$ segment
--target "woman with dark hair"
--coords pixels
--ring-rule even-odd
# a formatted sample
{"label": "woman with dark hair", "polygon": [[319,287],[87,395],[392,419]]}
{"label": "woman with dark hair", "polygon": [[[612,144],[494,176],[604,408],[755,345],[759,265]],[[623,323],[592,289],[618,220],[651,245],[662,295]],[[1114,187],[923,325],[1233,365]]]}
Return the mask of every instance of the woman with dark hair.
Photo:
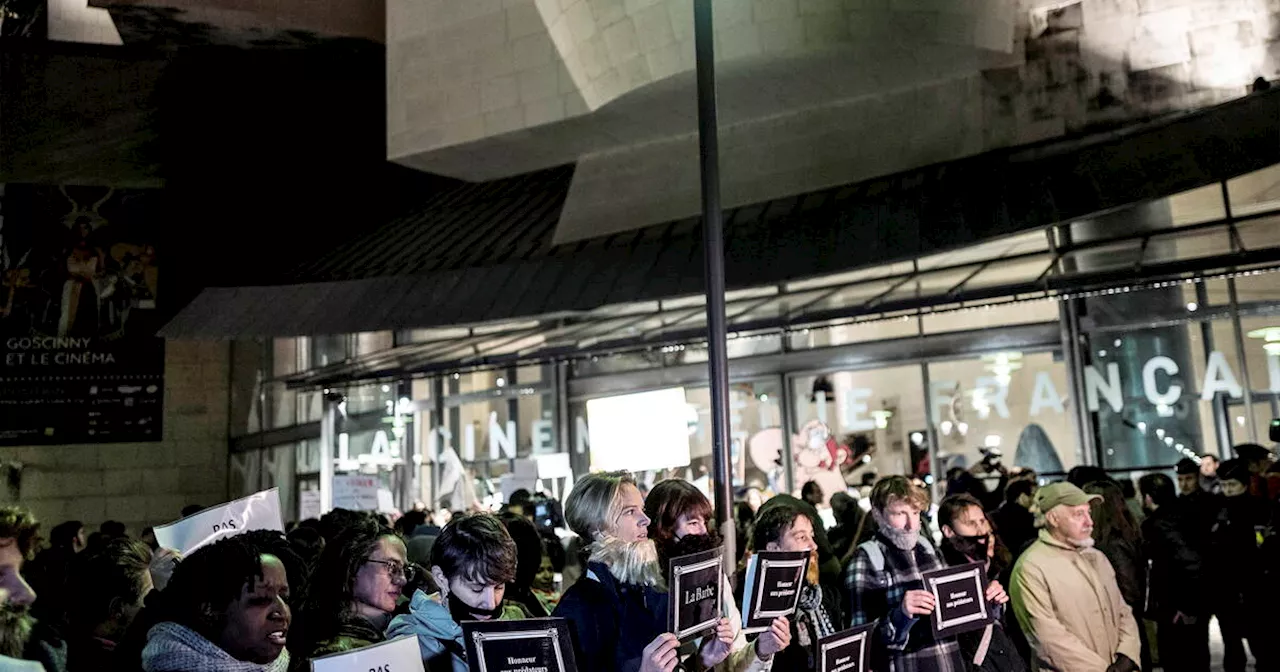
{"label": "woman with dark hair", "polygon": [[290,644],[302,662],[309,658],[352,650],[384,641],[383,633],[393,617],[402,588],[413,577],[414,568],[407,563],[405,543],[391,530],[369,523],[340,533],[322,552],[300,605]]}
{"label": "woman with dark hair", "polygon": [[534,524],[522,515],[508,511],[500,515],[500,519],[515,543],[517,551],[517,565],[514,579],[508,584],[505,595],[506,599],[523,605],[532,617],[545,617],[549,615],[542,603],[532,592],[533,583],[539,572],[544,554],[542,538]]}
{"label": "woman with dark hair", "polygon": [[283,672],[288,669],[290,659],[286,644],[291,620],[289,575],[281,558],[266,552],[261,539],[243,534],[221,539],[197,550],[179,564],[157,605],[161,621],[150,629],[142,658],[144,672]]}
{"label": "woman with dark hair", "polygon": [[[645,499],[645,515],[650,519],[649,536],[656,544],[659,561],[665,572],[671,558],[720,546],[721,542],[711,523],[713,508],[706,496],[689,482],[677,478],[658,482]],[[790,638],[777,633],[789,633],[789,621],[785,617],[779,618],[750,647],[742,631],[741,614],[735,603],[733,589],[727,578],[722,576],[722,611],[733,635],[729,656],[719,668],[730,672],[767,670],[771,668],[773,655],[787,646]]]}
{"label": "woman with dark hair", "polygon": [[[1094,525],[1092,534],[1096,548],[1104,554],[1114,569],[1119,590],[1125,602],[1131,609],[1136,622],[1143,623],[1146,588],[1146,562],[1142,555],[1142,538],[1140,526],[1129,507],[1121,487],[1116,481],[1109,479],[1089,482],[1082,488],[1086,493],[1100,495],[1102,499],[1091,502],[1091,514]],[[1141,667],[1145,670],[1150,668],[1150,648],[1145,628],[1139,627],[1142,655]]]}

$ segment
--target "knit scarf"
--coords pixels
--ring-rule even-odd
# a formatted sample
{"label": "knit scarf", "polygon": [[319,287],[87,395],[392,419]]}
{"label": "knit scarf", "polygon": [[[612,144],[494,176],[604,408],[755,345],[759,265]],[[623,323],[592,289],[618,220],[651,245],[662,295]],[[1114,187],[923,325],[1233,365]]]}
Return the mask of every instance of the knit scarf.
{"label": "knit scarf", "polygon": [[289,652],[285,651],[272,663],[265,665],[238,660],[201,635],[188,628],[172,622],[161,622],[149,631],[147,644],[142,655],[143,672],[287,672],[289,665]]}
{"label": "knit scarf", "polygon": [[835,633],[835,629],[828,613],[823,604],[823,594],[821,586],[810,584],[802,588],[798,608],[796,627],[800,646],[808,653],[810,669],[816,669],[814,663],[818,640]]}

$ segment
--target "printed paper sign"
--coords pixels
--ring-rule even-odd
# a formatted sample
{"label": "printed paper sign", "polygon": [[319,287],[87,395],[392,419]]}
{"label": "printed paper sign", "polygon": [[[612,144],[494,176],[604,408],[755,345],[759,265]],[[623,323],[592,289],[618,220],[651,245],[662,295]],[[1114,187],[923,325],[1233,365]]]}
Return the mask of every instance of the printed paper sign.
{"label": "printed paper sign", "polygon": [[311,519],[318,519],[322,514],[321,499],[319,490],[304,490],[299,493],[299,521]]}
{"label": "printed paper sign", "polygon": [[347,652],[312,658],[311,667],[312,672],[425,672],[416,635],[409,635],[392,640]]}
{"label": "printed paper sign", "polygon": [[378,511],[378,491],[380,484],[376,476],[356,475],[335,475],[332,480],[333,491],[332,502],[332,507],[358,511]]}
{"label": "printed paper sign", "polygon": [[847,630],[819,639],[818,672],[868,672],[870,668],[870,637],[876,624],[872,623]]}
{"label": "printed paper sign", "polygon": [[577,672],[566,620],[558,618],[536,618],[513,621],[468,621],[462,622],[469,672]]}
{"label": "printed paper sign", "polygon": [[993,620],[993,613],[989,610],[985,597],[985,591],[987,583],[983,563],[972,563],[922,573],[925,589],[933,594],[937,605],[930,619],[935,637],[947,637],[974,630],[981,629]]}
{"label": "printed paper sign", "polygon": [[278,491],[276,487],[238,500],[210,508],[170,524],[154,528],[154,533],[159,547],[177,550],[185,555],[220,538],[254,530],[272,530],[284,532]]}
{"label": "printed paper sign", "polygon": [[808,552],[759,551],[753,554],[748,564],[744,593],[743,634],[766,631],[775,618],[794,615],[803,588],[810,555]]}
{"label": "printed paper sign", "polygon": [[722,587],[723,548],[718,548],[672,559],[669,564],[668,585],[669,589],[668,632],[674,633],[682,642],[714,629],[722,613],[721,591]]}

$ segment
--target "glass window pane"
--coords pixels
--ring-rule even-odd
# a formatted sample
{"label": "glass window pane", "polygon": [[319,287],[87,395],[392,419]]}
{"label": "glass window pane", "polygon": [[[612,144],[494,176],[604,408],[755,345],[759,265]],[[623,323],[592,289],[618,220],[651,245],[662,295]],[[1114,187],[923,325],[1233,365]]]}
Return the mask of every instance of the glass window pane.
{"label": "glass window pane", "polygon": [[1043,322],[1056,322],[1059,318],[1059,302],[1055,299],[1036,300],[994,305],[941,313],[926,313],[921,318],[925,333],[938,333],[989,328],[995,325],[1004,325],[1029,324]]}
{"label": "glass window pane", "polygon": [[332,335],[314,336],[309,338],[309,368],[313,369],[343,362],[348,358],[348,335]]}
{"label": "glass window pane", "polygon": [[1171,213],[1174,225],[1178,226],[1222,219],[1226,216],[1220,183],[1215,183],[1200,188],[1177,194],[1168,198]]}
{"label": "glass window pane", "polygon": [[1280,165],[1273,165],[1258,171],[1238,177],[1228,181],[1228,189],[1233,215],[1240,216],[1280,208]]}
{"label": "glass window pane", "polygon": [[377,332],[367,332],[356,334],[356,355],[360,356],[391,349],[394,345],[394,336],[392,331],[379,331]]}
{"label": "glass window pane", "polygon": [[827,326],[815,325],[808,328],[790,332],[790,348],[795,349],[817,348],[914,336],[919,335],[919,322],[911,317],[858,322]]}

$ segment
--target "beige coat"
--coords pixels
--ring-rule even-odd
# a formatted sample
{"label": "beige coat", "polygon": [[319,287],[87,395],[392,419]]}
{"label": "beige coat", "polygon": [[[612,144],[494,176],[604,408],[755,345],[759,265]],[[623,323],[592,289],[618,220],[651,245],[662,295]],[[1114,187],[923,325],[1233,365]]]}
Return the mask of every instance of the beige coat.
{"label": "beige coat", "polygon": [[1101,552],[1092,548],[1078,549],[1055,539],[1042,529],[1037,540],[1020,556],[1011,578],[1011,598],[1014,612],[1034,651],[1036,669],[1066,672],[1105,672],[1118,653],[1123,654],[1136,664],[1140,664],[1140,643],[1137,626],[1131,610],[1121,597],[1113,568]]}

